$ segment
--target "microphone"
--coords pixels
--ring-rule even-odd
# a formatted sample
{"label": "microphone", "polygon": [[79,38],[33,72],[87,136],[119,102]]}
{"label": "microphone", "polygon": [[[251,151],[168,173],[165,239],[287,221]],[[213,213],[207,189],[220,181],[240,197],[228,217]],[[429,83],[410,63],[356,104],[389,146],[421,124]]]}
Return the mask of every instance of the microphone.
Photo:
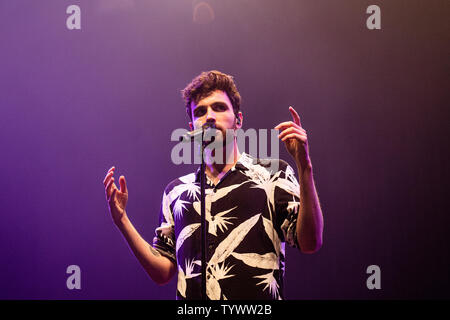
{"label": "microphone", "polygon": [[182,136],[180,137],[179,141],[182,142],[186,142],[201,141],[202,137],[203,131],[209,129],[216,129],[215,123],[209,122],[204,123],[201,128],[196,129],[192,131],[189,131]]}

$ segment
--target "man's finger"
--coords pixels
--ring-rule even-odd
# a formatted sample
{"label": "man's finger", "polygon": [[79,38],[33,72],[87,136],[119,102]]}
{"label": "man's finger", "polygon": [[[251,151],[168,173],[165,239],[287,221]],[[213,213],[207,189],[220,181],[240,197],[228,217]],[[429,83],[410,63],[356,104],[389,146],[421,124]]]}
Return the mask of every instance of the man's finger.
{"label": "man's finger", "polygon": [[108,183],[110,179],[114,173],[113,170],[112,172],[108,172],[106,176],[105,177],[104,182],[103,180],[104,187],[105,185],[105,188]]}
{"label": "man's finger", "polygon": [[293,139],[300,140],[303,142],[305,142],[307,141],[307,137],[304,135],[303,135],[296,133],[290,133],[282,138],[281,141],[285,141],[289,139]]}
{"label": "man's finger", "polygon": [[124,193],[127,193],[127,189],[125,177],[124,176],[120,176],[119,180],[120,186],[120,191]]}
{"label": "man's finger", "polygon": [[306,131],[296,128],[292,127],[282,131],[278,136],[280,139],[288,134],[295,133],[306,136]]}
{"label": "man's finger", "polygon": [[297,137],[307,139],[307,136],[308,135],[297,132],[290,132],[285,134],[284,134],[279,137],[280,140],[281,138],[281,141],[284,141],[287,136],[295,135]]}
{"label": "man's finger", "polygon": [[[111,195],[111,188],[113,188],[114,180],[114,178],[111,178],[106,187],[105,190],[108,200],[109,199]],[[115,187],[114,189],[116,189]]]}
{"label": "man's finger", "polygon": [[111,195],[111,196],[108,200],[109,203],[112,204],[114,203],[115,196],[117,191],[117,187],[116,189],[115,187]]}
{"label": "man's finger", "polygon": [[115,167],[113,166],[108,170],[107,174],[108,174],[112,172],[114,173]]}
{"label": "man's finger", "polygon": [[287,122],[283,122],[279,124],[275,127],[273,128],[279,130],[283,128],[290,127],[299,127],[295,122],[291,121],[285,121]]}
{"label": "man's finger", "polygon": [[283,127],[279,128],[280,134],[288,130],[295,130],[299,132],[304,133],[306,134],[306,130],[296,125],[295,126],[291,126]]}
{"label": "man's finger", "polygon": [[301,127],[301,124],[300,117],[296,111],[291,105],[289,108],[289,110],[291,113],[295,123]]}

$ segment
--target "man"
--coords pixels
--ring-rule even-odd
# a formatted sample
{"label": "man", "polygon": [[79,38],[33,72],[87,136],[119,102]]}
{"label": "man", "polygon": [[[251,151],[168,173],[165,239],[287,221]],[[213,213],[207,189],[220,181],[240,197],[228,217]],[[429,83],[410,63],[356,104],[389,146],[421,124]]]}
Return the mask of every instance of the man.
{"label": "man", "polygon": [[[309,156],[306,131],[301,127],[300,118],[296,111],[289,107],[293,120],[279,124],[274,128],[280,130],[280,138],[295,161],[300,183],[296,179],[293,169],[283,160],[259,160],[239,151],[236,138],[227,134],[242,128],[243,116],[240,110],[241,99],[232,77],[218,71],[201,72],[183,91],[187,112],[191,120],[189,124],[191,129],[201,128],[206,122],[213,123],[220,132],[223,161],[215,161],[214,148],[205,148],[207,186],[206,193],[207,251],[206,285],[208,299],[284,299],[283,279],[284,275],[285,243],[298,248],[304,253],[314,253],[322,246],[323,217],[314,183],[311,161]],[[128,195],[125,178],[119,177],[120,191],[114,183],[114,166],[108,172],[104,181],[106,195],[113,220],[124,236],[133,252],[151,278],[159,284],[166,284],[178,269],[177,299],[201,299],[200,204],[200,185],[199,170],[193,173],[174,180],[165,188],[156,235],[151,246],[142,238],[130,222],[125,211]]]}

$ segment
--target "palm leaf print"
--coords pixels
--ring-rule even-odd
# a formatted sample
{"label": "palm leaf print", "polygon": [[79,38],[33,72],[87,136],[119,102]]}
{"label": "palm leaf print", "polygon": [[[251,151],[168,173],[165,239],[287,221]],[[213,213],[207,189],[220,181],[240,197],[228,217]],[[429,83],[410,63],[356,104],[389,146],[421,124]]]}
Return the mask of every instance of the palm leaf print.
{"label": "palm leaf print", "polygon": [[183,183],[176,186],[167,194],[167,201],[169,205],[183,193],[187,191],[187,197],[195,201],[199,201],[200,190],[200,186],[195,183],[195,174],[190,174],[179,178]]}
{"label": "palm leaf print", "polygon": [[274,248],[276,252],[277,257],[279,256],[280,252],[280,244],[281,242],[275,229],[273,225],[272,221],[263,217],[263,223],[266,233],[271,240],[273,244]]}
{"label": "palm leaf print", "polygon": [[299,208],[300,204],[300,202],[296,201],[289,201],[286,210],[290,213],[294,211],[296,213],[298,213]]}
{"label": "palm leaf print", "polygon": [[254,267],[265,269],[271,269],[269,270],[279,269],[277,257],[275,253],[267,253],[262,255],[255,253],[249,253],[241,254],[233,252],[231,255],[236,258],[242,261],[249,266]]}
{"label": "palm leaf print", "polygon": [[163,208],[162,209],[163,215],[166,222],[172,225],[174,225],[174,220],[171,211],[170,206],[171,202],[169,196],[164,192],[163,196],[162,205]]}
{"label": "palm leaf print", "polygon": [[187,209],[185,205],[189,203],[189,201],[185,201],[180,199],[180,197],[179,196],[175,202],[173,209],[175,219],[181,220],[180,219],[182,218],[183,214],[183,210]]}
{"label": "palm leaf print", "polygon": [[181,295],[185,298],[186,298],[186,278],[183,270],[179,265],[178,268],[178,274],[177,289]]}
{"label": "palm leaf print", "polygon": [[294,171],[291,166],[288,165],[285,171],[286,177],[289,180],[293,183],[297,185],[298,185],[298,182],[295,175]]}
{"label": "palm leaf print", "polygon": [[269,208],[270,219],[272,219],[272,213],[274,209],[274,183],[278,178],[281,172],[280,171],[271,177],[270,172],[265,168],[259,165],[255,165],[248,170],[245,173],[250,179],[254,184],[251,188],[259,188],[264,190],[266,194],[268,208]]}
{"label": "palm leaf print", "polygon": [[209,272],[208,275],[206,285],[206,292],[208,297],[212,300],[220,300],[221,296],[221,288],[217,279],[215,279]]}
{"label": "palm leaf print", "polygon": [[198,276],[202,274],[200,273],[192,273],[194,269],[195,265],[201,266],[201,261],[192,259],[193,260],[185,259],[185,265],[186,271],[185,276],[186,274],[186,279],[193,278]]}
{"label": "palm leaf print", "polygon": [[209,225],[208,232],[216,236],[217,236],[217,228],[218,226],[222,233],[223,231],[228,229],[227,224],[233,224],[227,220],[234,219],[236,219],[236,217],[222,217],[225,215],[236,208],[238,207],[234,207],[234,208],[218,213],[212,217],[209,215],[207,221],[208,219]]}
{"label": "palm leaf print", "polygon": [[210,265],[214,265],[218,263],[222,262],[236,249],[243,240],[247,234],[252,228],[260,218],[261,214],[256,214],[235,228],[217,247],[212,257],[209,262]]}
{"label": "palm leaf print", "polygon": [[196,175],[194,174],[196,173],[191,173],[189,174],[188,174],[179,178],[179,180],[183,182],[185,184],[187,184],[195,182]]}
{"label": "palm leaf print", "polygon": [[262,289],[264,290],[269,289],[269,293],[274,297],[272,298],[277,298],[279,295],[279,291],[278,293],[279,286],[276,280],[273,275],[273,272],[270,272],[270,273],[258,276],[253,277],[256,278],[260,278],[264,279],[264,280],[256,284],[258,285],[262,284],[266,284],[266,286]]}
{"label": "palm leaf print", "polygon": [[225,196],[230,192],[235,189],[243,185],[244,184],[249,182],[250,181],[245,181],[239,184],[236,184],[226,187],[219,189],[217,189],[215,194],[214,195],[214,201],[216,201]]}
{"label": "palm leaf print", "polygon": [[[238,207],[234,207],[228,210],[218,213],[213,217],[211,217],[210,208],[210,201],[208,201],[208,197],[206,197],[205,212],[205,218],[209,224],[208,229],[208,233],[212,234],[217,237],[217,226],[223,232],[228,229],[227,224],[233,224],[228,220],[232,219],[236,219],[236,217],[222,217]],[[200,202],[194,202],[193,207],[197,214],[201,215],[200,209]]]}
{"label": "palm leaf print", "polygon": [[209,270],[212,275],[216,280],[220,280],[228,278],[235,276],[231,274],[228,274],[229,272],[234,266],[225,266],[225,262],[224,262],[221,264],[219,263],[209,268]]}
{"label": "palm leaf print", "polygon": [[293,183],[291,180],[281,178],[277,180],[276,184],[278,187],[283,189],[294,196],[298,197],[299,199],[300,195],[300,187],[298,183]]}
{"label": "palm leaf print", "polygon": [[196,229],[200,226],[200,223],[197,223],[186,226],[185,229],[184,227],[178,236],[176,243],[176,251],[178,252],[179,249],[182,245],[185,240],[193,234]]}

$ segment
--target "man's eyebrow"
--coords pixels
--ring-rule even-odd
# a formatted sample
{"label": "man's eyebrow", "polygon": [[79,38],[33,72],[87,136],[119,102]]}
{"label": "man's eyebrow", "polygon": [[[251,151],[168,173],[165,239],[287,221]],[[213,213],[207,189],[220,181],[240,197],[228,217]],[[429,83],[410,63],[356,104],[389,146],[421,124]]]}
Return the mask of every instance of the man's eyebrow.
{"label": "man's eyebrow", "polygon": [[[213,106],[219,105],[228,106],[225,102],[219,101],[217,102],[212,103],[212,107]],[[198,108],[202,108],[202,107],[204,108],[208,106],[202,104],[200,105],[196,105],[194,108],[194,110]]]}
{"label": "man's eyebrow", "polygon": [[220,102],[215,102],[211,105],[214,107],[224,107],[228,109],[228,107],[227,103],[219,101]]}
{"label": "man's eyebrow", "polygon": [[194,105],[192,111],[196,110],[200,108],[204,108],[207,106],[203,105]]}
{"label": "man's eyebrow", "polygon": [[224,102],[218,101],[219,102],[215,102],[211,105],[222,105],[226,106],[228,105]]}

